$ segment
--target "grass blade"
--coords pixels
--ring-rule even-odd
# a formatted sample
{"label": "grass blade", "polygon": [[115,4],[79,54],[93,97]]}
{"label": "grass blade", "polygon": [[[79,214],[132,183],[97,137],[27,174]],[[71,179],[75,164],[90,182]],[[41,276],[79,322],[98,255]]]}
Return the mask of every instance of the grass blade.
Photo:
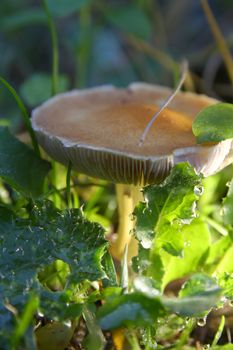
{"label": "grass blade", "polygon": [[31,138],[31,141],[34,149],[37,155],[40,156],[40,152],[37,140],[33,129],[32,128],[29,115],[25,106],[21,99],[14,88],[2,77],[0,75],[0,82],[4,85],[14,98],[20,110],[21,111],[25,126]]}

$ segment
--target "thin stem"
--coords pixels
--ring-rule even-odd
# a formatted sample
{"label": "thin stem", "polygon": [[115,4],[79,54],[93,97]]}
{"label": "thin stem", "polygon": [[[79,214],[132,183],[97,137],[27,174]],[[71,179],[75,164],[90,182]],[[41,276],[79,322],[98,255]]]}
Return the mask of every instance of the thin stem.
{"label": "thin stem", "polygon": [[182,350],[187,342],[189,338],[190,334],[192,331],[196,323],[192,318],[191,320],[189,320],[187,325],[181,335],[178,342],[175,347],[174,349],[177,350]]}
{"label": "thin stem", "polygon": [[[52,78],[51,91],[51,95],[55,95],[58,91],[58,84],[59,64],[58,43],[56,28],[50,12],[47,4],[46,0],[41,0],[43,8],[47,18],[47,21],[50,33],[52,46]],[[57,186],[58,188],[56,163],[52,161],[53,168],[51,176],[52,176],[52,183],[53,183],[56,188]],[[60,199],[56,193],[55,192],[53,198],[56,206],[60,207],[61,203]]]}
{"label": "thin stem", "polygon": [[14,88],[2,77],[0,75],[0,81],[8,90],[11,93],[15,100],[21,112],[24,122],[26,128],[30,136],[33,147],[37,155],[40,156],[40,152],[37,140],[33,129],[32,128],[29,115],[25,106],[21,99]]}
{"label": "thin stem", "polygon": [[211,345],[211,348],[215,347],[217,344],[221,336],[224,329],[225,323],[225,317],[226,316],[222,315],[220,323],[218,329],[216,333],[213,341]]}
{"label": "thin stem", "polygon": [[141,348],[138,341],[137,335],[136,335],[134,330],[131,330],[125,333],[125,335],[127,340],[130,345],[132,350],[141,350]]}
{"label": "thin stem", "polygon": [[217,222],[209,217],[205,216],[204,217],[205,221],[217,231],[222,235],[224,236],[228,236],[228,230]]}
{"label": "thin stem", "polygon": [[[177,71],[180,68],[178,63],[171,57],[168,54],[161,50],[156,48],[147,42],[141,39],[137,38],[132,35],[126,35],[126,40],[136,49],[142,52],[150,57],[156,61],[163,67],[167,69],[173,73]],[[195,75],[188,70],[187,73],[184,83],[185,88],[189,91],[195,91],[195,86],[193,80],[193,75]]]}
{"label": "thin stem", "polygon": [[88,69],[88,63],[90,56],[91,43],[92,39],[91,34],[91,4],[87,2],[87,5],[83,7],[82,8],[79,13],[80,33],[80,41],[76,51],[77,57],[77,62],[76,85],[80,88],[86,87],[85,86],[87,81]]}
{"label": "thin stem", "polygon": [[71,180],[71,176],[72,164],[73,163],[69,162],[67,171],[66,180],[66,190],[67,198],[68,208],[71,208],[72,207],[71,190],[70,186]]}
{"label": "thin stem", "polygon": [[167,107],[177,94],[181,88],[183,84],[186,77],[187,72],[188,68],[188,64],[187,61],[183,61],[183,62],[181,66],[181,76],[176,88],[175,88],[174,92],[170,95],[156,114],[152,117],[150,121],[147,125],[142,134],[139,142],[139,146],[142,146],[149,131],[151,127],[155,121],[164,109]]}
{"label": "thin stem", "polygon": [[46,15],[51,38],[52,48],[52,88],[51,92],[53,96],[54,95],[58,92],[58,84],[59,64],[58,44],[58,42],[57,33],[55,25],[48,7],[46,0],[41,0]]}
{"label": "thin stem", "polygon": [[233,60],[224,38],[220,30],[216,20],[212,12],[207,0],[201,0],[201,4],[213,35],[218,46],[219,50],[221,54],[227,70],[230,79],[232,84],[233,84]]}

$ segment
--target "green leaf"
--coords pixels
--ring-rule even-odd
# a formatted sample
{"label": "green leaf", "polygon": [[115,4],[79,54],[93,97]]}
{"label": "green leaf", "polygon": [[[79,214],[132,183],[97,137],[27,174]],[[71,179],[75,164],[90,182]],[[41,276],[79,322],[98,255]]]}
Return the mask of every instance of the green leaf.
{"label": "green leaf", "polygon": [[229,235],[228,236],[222,237],[213,243],[211,245],[209,249],[208,255],[207,259],[205,263],[208,268],[208,272],[209,270],[212,274],[215,270],[217,265],[220,264],[222,259],[224,259],[225,254],[227,254],[227,251],[231,248],[232,244],[232,241]]}
{"label": "green leaf", "polygon": [[[35,73],[29,77],[20,87],[20,93],[23,98],[29,107],[33,107],[45,101],[51,97],[52,83],[50,75],[45,73]],[[64,75],[59,75],[59,84],[57,93],[59,93],[67,91],[69,86],[69,82],[68,77]]]}
{"label": "green leaf", "polygon": [[164,267],[166,266],[165,272],[163,278],[163,287],[165,287],[170,281],[186,276],[191,273],[198,271],[199,268],[201,268],[208,255],[209,249],[211,245],[210,233],[207,225],[200,219],[195,219],[188,225],[184,225],[182,229],[183,237],[185,243],[183,257],[173,257],[165,252],[161,255]]}
{"label": "green leaf", "polygon": [[47,161],[43,160],[37,156],[31,148],[26,145],[10,134],[7,128],[0,128],[0,176],[3,180],[22,193],[27,196],[37,197],[42,194],[43,186],[44,179],[50,169],[50,165]]}
{"label": "green leaf", "polygon": [[134,6],[128,6],[116,7],[106,12],[107,17],[109,21],[123,31],[127,33],[132,34],[142,39],[148,39],[150,35],[151,31],[151,26],[150,22],[145,13],[144,13],[138,8]]}
{"label": "green leaf", "polygon": [[220,289],[216,289],[211,292],[207,293],[204,295],[196,295],[191,297],[179,298],[163,298],[163,304],[166,308],[169,313],[175,313],[181,316],[186,317],[202,317],[204,314],[209,312],[212,307],[216,306],[219,301],[220,301],[221,295]]}
{"label": "green leaf", "polygon": [[104,287],[117,286],[118,284],[117,280],[117,276],[113,260],[109,252],[106,252],[106,253],[103,258],[102,263],[103,266],[106,273],[106,277],[107,278],[103,279],[103,283]]}
{"label": "green leaf", "polygon": [[102,350],[104,349],[106,344],[106,340],[97,322],[95,315],[86,307],[84,309],[83,316],[84,316],[89,333],[87,337],[85,339],[84,345],[86,349],[91,350]]}
{"label": "green leaf", "polygon": [[5,220],[0,220],[0,228],[1,232],[0,241],[2,252],[0,259],[0,265],[3,266],[1,279],[2,283],[1,285],[7,293],[9,285],[15,286],[16,290],[24,291],[29,285],[33,285],[37,274],[40,271],[46,266],[56,260],[61,260],[69,265],[70,271],[69,279],[77,283],[87,279],[91,281],[106,277],[101,264],[102,258],[107,246],[107,242],[104,238],[104,230],[100,225],[87,221],[79,209],[65,210],[62,211],[55,208],[52,202],[37,202],[33,210],[28,219],[15,219],[13,214],[3,212]]}
{"label": "green leaf", "polygon": [[208,276],[201,273],[197,273],[192,276],[187,282],[185,282],[180,291],[179,295],[181,298],[188,297],[196,295],[204,295],[207,293],[212,293],[212,291],[216,291],[216,289],[219,290],[219,288],[216,282],[216,280]]}
{"label": "green leaf", "polygon": [[18,30],[25,27],[29,25],[33,25],[44,24],[46,23],[46,17],[43,11],[39,9],[34,8],[28,9],[24,8],[23,11],[18,11],[9,15],[4,18],[1,19],[1,26],[2,30],[7,31]]}
{"label": "green leaf", "polygon": [[221,274],[220,274],[217,276],[218,280],[218,282],[220,286],[223,290],[223,292],[224,296],[228,298],[232,301],[233,299],[233,278],[232,274],[230,274],[225,272]]}
{"label": "green leaf", "polygon": [[207,312],[219,302],[222,294],[222,291],[214,279],[202,274],[195,274],[184,284],[179,294],[179,298],[169,298],[163,297],[163,302],[170,312],[178,313],[181,316],[202,316],[206,312]]}
{"label": "green leaf", "polygon": [[89,0],[46,0],[47,2],[48,7],[52,15],[58,17],[63,17],[71,15],[81,9],[81,8],[89,3]]}
{"label": "green leaf", "polygon": [[233,137],[233,105],[226,103],[219,103],[205,108],[198,113],[192,125],[193,133],[196,137],[198,143],[213,142],[217,142],[225,140]]}
{"label": "green leaf", "polygon": [[125,294],[111,299],[104,304],[101,308],[98,314],[99,322],[100,325],[103,330],[108,330],[121,327],[135,326],[139,326],[150,325],[154,323],[156,319],[164,313],[164,308],[162,304],[158,298],[148,298],[143,295],[139,293],[133,293],[131,294]]}
{"label": "green leaf", "polygon": [[226,225],[230,225],[233,226],[233,181],[232,179],[229,185],[229,189],[226,197],[224,198],[222,206],[222,214],[224,222]]}
{"label": "green leaf", "polygon": [[153,255],[157,254],[161,248],[162,248],[170,254],[176,256],[182,256],[184,241],[181,232],[183,226],[190,223],[196,215],[195,210],[195,201],[200,197],[201,177],[197,175],[192,167],[187,163],[180,163],[173,168],[170,174],[162,184],[149,186],[144,188],[144,196],[145,202],[138,205],[135,210],[135,214],[137,219],[136,232],[136,236],[144,249],[150,248],[150,259],[153,260]]}
{"label": "green leaf", "polygon": [[[0,279],[0,294],[2,298],[0,305],[0,335],[4,333],[9,323],[12,324],[12,317],[4,305],[6,301],[11,304],[18,310],[22,310],[30,295],[31,291],[40,297],[40,307],[43,312],[51,317],[65,319],[70,313],[77,312],[77,317],[80,311],[74,304],[77,299],[78,293],[74,286],[86,280],[93,281],[107,277],[101,263],[107,247],[107,243],[104,237],[104,229],[98,224],[87,221],[79,209],[65,210],[57,210],[51,202],[36,202],[32,212],[30,214],[28,219],[15,218],[13,213],[0,207],[0,248],[1,252],[0,261],[1,270]],[[69,265],[70,272],[66,284],[66,290],[59,292],[51,292],[44,289],[37,279],[37,274],[47,266],[57,260],[61,260],[65,262]],[[75,298],[71,296],[75,292]]]}

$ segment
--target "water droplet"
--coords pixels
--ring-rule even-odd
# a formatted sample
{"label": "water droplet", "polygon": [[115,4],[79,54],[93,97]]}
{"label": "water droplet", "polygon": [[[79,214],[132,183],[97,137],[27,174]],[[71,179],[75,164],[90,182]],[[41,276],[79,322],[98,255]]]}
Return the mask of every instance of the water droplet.
{"label": "water droplet", "polygon": [[202,317],[204,318],[199,318],[197,321],[197,325],[201,327],[204,327],[206,324],[206,317]]}
{"label": "water droplet", "polygon": [[205,189],[201,186],[196,186],[195,185],[194,190],[195,195],[200,196],[203,194],[204,190]]}
{"label": "water droplet", "polygon": [[134,214],[133,213],[129,215],[131,216],[129,216],[131,221],[134,221],[136,218]]}
{"label": "water droplet", "polygon": [[178,218],[174,218],[176,219],[172,220],[172,225],[179,225],[179,227],[182,223],[182,220]]}
{"label": "water droplet", "polygon": [[129,234],[133,236],[135,236],[136,233],[136,229],[134,228],[130,230]]}

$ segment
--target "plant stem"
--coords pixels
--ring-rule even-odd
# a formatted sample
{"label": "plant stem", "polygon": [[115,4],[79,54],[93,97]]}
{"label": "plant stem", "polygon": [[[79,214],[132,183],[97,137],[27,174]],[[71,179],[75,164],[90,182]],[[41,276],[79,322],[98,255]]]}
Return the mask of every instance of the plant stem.
{"label": "plant stem", "polygon": [[117,238],[115,242],[111,245],[110,250],[114,258],[121,260],[124,252],[125,246],[128,245],[128,260],[131,260],[132,257],[137,255],[138,243],[131,233],[134,228],[135,224],[132,218],[132,214],[134,210],[135,205],[138,203],[139,199],[142,200],[142,194],[140,191],[140,187],[131,185],[120,184],[116,184],[116,192],[118,208],[119,221]]}
{"label": "plant stem", "polygon": [[67,198],[68,208],[71,208],[72,206],[71,190],[70,188],[71,176],[72,164],[73,163],[69,162],[67,171],[66,182],[66,190]]}
{"label": "plant stem", "polygon": [[138,342],[138,339],[134,331],[132,330],[128,332],[127,331],[125,335],[126,335],[127,340],[130,345],[132,350],[141,350],[141,348]]}
{"label": "plant stem", "polygon": [[56,28],[50,12],[47,4],[46,0],[41,0],[45,13],[47,17],[47,21],[50,33],[52,46],[52,85],[51,94],[54,95],[58,92],[58,85],[59,65],[59,60],[58,45],[58,41]]}
{"label": "plant stem", "polygon": [[225,324],[225,317],[226,316],[222,315],[220,323],[218,329],[216,333],[213,341],[211,347],[212,348],[216,346],[222,334]]}
{"label": "plant stem", "polygon": [[33,147],[37,155],[40,156],[40,152],[38,143],[33,129],[32,128],[29,115],[27,110],[24,104],[14,88],[2,77],[0,77],[0,81],[8,90],[11,93],[15,100],[20,110],[21,111],[25,126],[30,136]]}
{"label": "plant stem", "polygon": [[187,342],[189,338],[190,334],[192,331],[196,323],[197,322],[193,319],[190,319],[187,324],[179,339],[179,340],[174,349],[177,350],[182,350]]}
{"label": "plant stem", "polygon": [[86,86],[87,80],[88,66],[88,62],[90,57],[91,41],[92,41],[91,34],[91,4],[87,2],[87,5],[83,7],[80,11],[79,15],[80,23],[80,41],[76,49],[77,58],[77,62],[76,85],[77,87],[82,88]]}
{"label": "plant stem", "polygon": [[[52,46],[52,75],[51,94],[52,96],[56,94],[58,91],[58,86],[59,64],[58,43],[58,41],[57,34],[55,25],[48,7],[46,0],[41,0],[43,8],[47,18],[47,21],[50,33]],[[52,164],[53,166],[52,175],[52,182],[56,188],[58,187],[57,174],[57,167],[55,162],[53,160]],[[61,202],[61,201],[59,197],[55,192],[53,196],[53,197],[55,205],[60,208]]]}
{"label": "plant stem", "polygon": [[201,4],[208,22],[211,30],[216,42],[223,59],[230,79],[232,84],[233,84],[233,60],[230,52],[227,46],[224,38],[215,19],[207,0],[201,0]]}

